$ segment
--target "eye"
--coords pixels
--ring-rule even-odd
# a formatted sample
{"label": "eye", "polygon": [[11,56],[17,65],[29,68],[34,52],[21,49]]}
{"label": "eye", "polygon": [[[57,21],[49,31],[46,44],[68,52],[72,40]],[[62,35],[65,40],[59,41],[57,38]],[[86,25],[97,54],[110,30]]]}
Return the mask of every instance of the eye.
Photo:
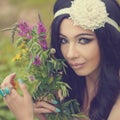
{"label": "eye", "polygon": [[60,42],[61,44],[65,44],[69,41],[67,39],[60,37]]}
{"label": "eye", "polygon": [[92,41],[94,39],[84,38],[80,38],[79,41],[80,44],[86,44]]}

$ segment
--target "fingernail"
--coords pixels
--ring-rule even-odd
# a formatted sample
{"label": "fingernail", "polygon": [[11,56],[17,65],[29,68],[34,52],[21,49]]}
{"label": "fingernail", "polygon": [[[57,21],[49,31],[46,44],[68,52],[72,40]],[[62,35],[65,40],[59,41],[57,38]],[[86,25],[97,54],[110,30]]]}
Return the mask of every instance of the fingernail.
{"label": "fingernail", "polygon": [[55,100],[54,100],[50,101],[53,102],[51,103],[55,105],[59,102]]}
{"label": "fingernail", "polygon": [[16,73],[11,73],[10,75],[13,79],[16,75]]}
{"label": "fingernail", "polygon": [[58,113],[62,110],[59,109],[57,108],[54,110]]}
{"label": "fingernail", "polygon": [[20,78],[19,77],[18,81],[21,85],[23,82],[24,81]]}

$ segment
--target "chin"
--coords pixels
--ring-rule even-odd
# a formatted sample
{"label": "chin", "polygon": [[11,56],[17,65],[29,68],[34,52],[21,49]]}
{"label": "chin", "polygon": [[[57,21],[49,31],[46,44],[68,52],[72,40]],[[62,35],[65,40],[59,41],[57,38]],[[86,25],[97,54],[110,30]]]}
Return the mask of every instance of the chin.
{"label": "chin", "polygon": [[77,74],[75,75],[82,76],[86,76],[90,74],[85,72],[81,71],[83,72],[75,71],[73,71]]}
{"label": "chin", "polygon": [[90,75],[95,76],[98,74],[98,69],[94,69],[96,70],[75,70],[73,71],[77,74],[75,75],[82,76],[87,76],[85,77],[90,76],[92,76]]}

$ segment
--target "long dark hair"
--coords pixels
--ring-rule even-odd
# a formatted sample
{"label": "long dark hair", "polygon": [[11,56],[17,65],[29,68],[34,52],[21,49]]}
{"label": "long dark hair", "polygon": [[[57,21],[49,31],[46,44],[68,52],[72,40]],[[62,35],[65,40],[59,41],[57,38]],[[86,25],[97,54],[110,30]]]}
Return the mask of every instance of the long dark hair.
{"label": "long dark hair", "polygon": [[[112,108],[116,101],[120,92],[120,76],[119,78],[120,71],[119,73],[120,65],[120,32],[111,25],[106,23],[105,25],[106,26],[99,29],[95,30],[95,33],[97,37],[100,50],[100,70],[98,88],[97,92],[90,105],[89,116],[91,120],[107,120],[108,117]],[[74,72],[70,67],[69,64],[66,70],[67,74],[63,75],[63,81],[67,82],[70,86],[71,86],[72,90],[70,90],[70,95],[67,99],[72,99],[76,98],[79,101],[81,109],[83,107],[84,99],[84,94],[86,87],[86,82],[85,77],[77,76]],[[56,57],[59,58],[63,58],[60,48],[59,33],[60,23],[61,25],[62,20],[69,17],[69,15],[68,14],[64,14],[59,16],[53,20],[51,28],[51,47],[54,47],[56,50]],[[107,10],[109,14],[109,17],[113,19],[120,25],[120,10],[119,6],[115,0],[103,0],[106,6]],[[70,7],[71,3],[72,0],[57,0],[55,4],[54,11],[54,13],[60,9],[68,7]]]}

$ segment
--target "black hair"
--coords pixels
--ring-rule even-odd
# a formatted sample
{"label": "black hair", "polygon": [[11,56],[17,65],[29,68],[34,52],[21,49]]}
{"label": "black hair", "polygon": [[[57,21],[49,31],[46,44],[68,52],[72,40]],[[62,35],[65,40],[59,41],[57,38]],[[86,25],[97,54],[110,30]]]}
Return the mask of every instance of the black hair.
{"label": "black hair", "polygon": [[[120,76],[119,78],[120,71],[119,73],[120,65],[120,32],[110,24],[106,23],[105,25],[106,26],[96,30],[95,29],[95,33],[98,40],[98,43],[100,51],[100,68],[99,81],[98,88],[97,92],[90,105],[89,116],[91,120],[107,120],[108,117],[112,108],[116,101],[120,93]],[[83,107],[84,99],[84,94],[86,87],[86,82],[85,77],[79,76],[76,75],[69,65],[66,69],[67,74],[63,74],[63,81],[67,82],[70,86],[71,86],[72,90],[70,90],[70,96],[65,100],[69,99],[73,99],[75,98],[79,101],[81,109]],[[52,23],[51,30],[51,47],[55,48],[56,50],[56,57],[59,58],[63,58],[60,48],[59,33],[60,23],[61,25],[62,20],[69,17],[69,15],[68,14],[64,14],[55,18]],[[109,12],[109,17],[111,18],[115,21],[120,25],[120,8],[118,4],[115,0],[101,0],[105,3],[108,14]],[[66,8],[71,6],[71,1],[73,0],[57,0],[54,7],[54,13],[58,11],[59,9]]]}

